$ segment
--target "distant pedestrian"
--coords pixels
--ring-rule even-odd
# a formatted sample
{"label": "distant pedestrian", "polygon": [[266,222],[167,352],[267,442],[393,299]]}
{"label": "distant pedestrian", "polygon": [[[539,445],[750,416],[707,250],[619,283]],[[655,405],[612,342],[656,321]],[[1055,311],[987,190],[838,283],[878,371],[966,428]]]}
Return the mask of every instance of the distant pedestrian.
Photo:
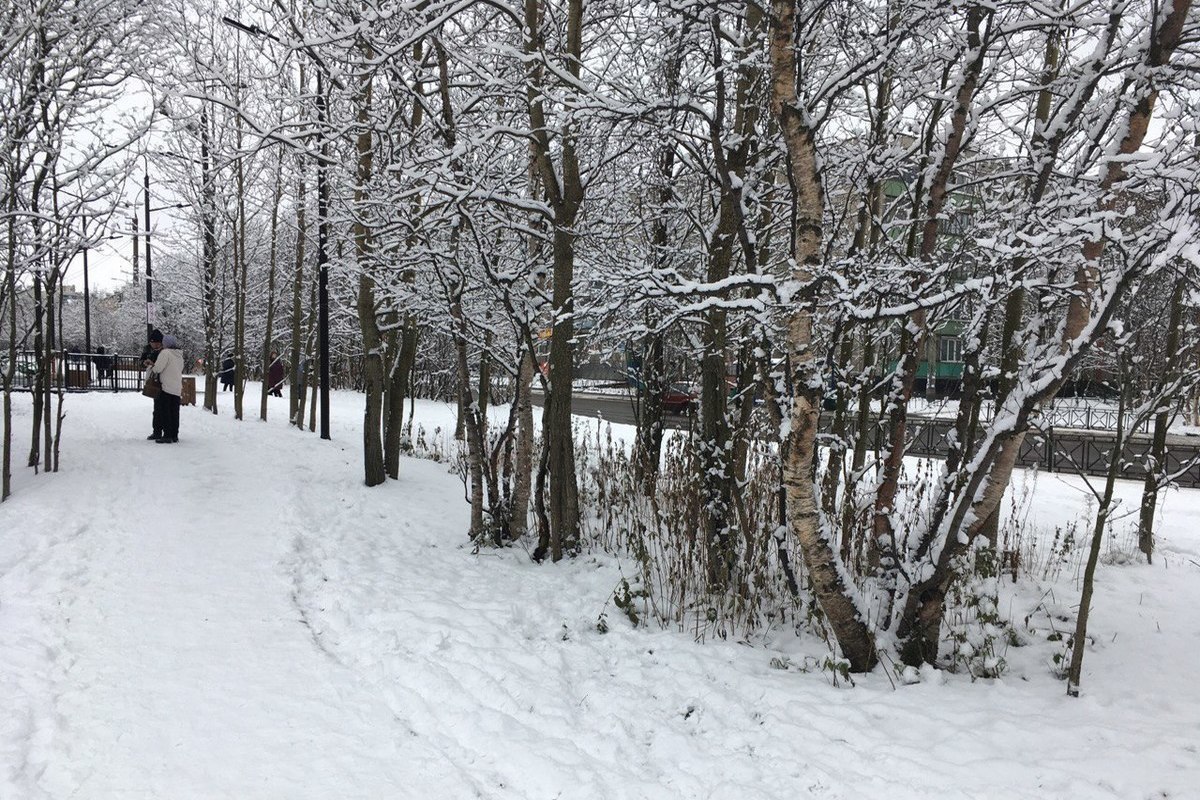
{"label": "distant pedestrian", "polygon": [[222,388],[222,391],[233,389],[235,376],[235,364],[234,360],[229,354],[222,360],[221,370],[219,374]]}
{"label": "distant pedestrian", "polygon": [[113,361],[112,357],[106,354],[106,349],[102,346],[98,346],[92,360],[96,369],[97,381],[100,382],[107,380],[111,375],[113,368]]}
{"label": "distant pedestrian", "polygon": [[271,351],[271,363],[268,368],[268,378],[269,394],[278,397],[283,397],[281,389],[285,378],[285,370],[283,362],[279,355],[278,351]]}
{"label": "distant pedestrian", "polygon": [[180,406],[184,360],[175,336],[171,335],[164,336],[160,333],[161,340],[159,356],[151,367],[151,372],[160,379],[162,388],[155,400],[161,436],[155,440],[159,443],[174,443],[178,441]]}

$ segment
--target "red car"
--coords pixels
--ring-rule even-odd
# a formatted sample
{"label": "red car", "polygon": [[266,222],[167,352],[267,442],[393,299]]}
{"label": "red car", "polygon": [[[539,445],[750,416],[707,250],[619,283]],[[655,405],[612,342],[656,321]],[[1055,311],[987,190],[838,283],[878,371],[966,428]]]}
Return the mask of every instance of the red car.
{"label": "red car", "polygon": [[682,414],[689,414],[696,410],[697,404],[697,396],[685,385],[676,384],[668,387],[664,390],[662,397],[662,407],[667,413]]}

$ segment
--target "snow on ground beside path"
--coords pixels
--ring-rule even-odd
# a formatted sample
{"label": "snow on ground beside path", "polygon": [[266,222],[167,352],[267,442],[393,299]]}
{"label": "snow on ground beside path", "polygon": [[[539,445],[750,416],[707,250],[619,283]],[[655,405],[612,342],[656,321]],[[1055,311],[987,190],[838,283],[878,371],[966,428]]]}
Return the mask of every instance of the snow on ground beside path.
{"label": "snow on ground beside path", "polygon": [[[771,668],[772,659],[823,651],[819,643],[780,635],[767,647],[721,642],[699,645],[680,633],[630,628],[609,606],[609,634],[594,625],[621,573],[611,556],[586,556],[560,565],[533,565],[522,549],[471,553],[462,484],[442,463],[405,459],[400,480],[371,490],[361,485],[361,396],[334,395],[333,443],[288,429],[283,419],[235,421],[224,393],[220,417],[185,408],[178,446],[148,443],[149,402],[139,396],[94,394],[67,398],[61,473],[42,477],[18,468],[14,496],[0,507],[0,731],[0,799],[192,798],[639,798],[1183,798],[1200,796],[1200,688],[1192,675],[1200,647],[1200,494],[1174,491],[1166,497],[1162,550],[1155,564],[1101,567],[1081,699],[1071,700],[1049,670],[1045,642],[1008,650],[1011,671],[1000,680],[971,683],[965,677],[927,671],[922,684],[895,688],[882,669],[839,689],[824,675]],[[1028,529],[1046,532],[1077,518],[1086,505],[1078,481],[1039,475]],[[1014,596],[1013,618],[1078,603],[1069,566],[1050,601]],[[428,430],[453,423],[444,405],[418,402],[418,418]],[[28,397],[16,396],[17,454],[28,449]]]}

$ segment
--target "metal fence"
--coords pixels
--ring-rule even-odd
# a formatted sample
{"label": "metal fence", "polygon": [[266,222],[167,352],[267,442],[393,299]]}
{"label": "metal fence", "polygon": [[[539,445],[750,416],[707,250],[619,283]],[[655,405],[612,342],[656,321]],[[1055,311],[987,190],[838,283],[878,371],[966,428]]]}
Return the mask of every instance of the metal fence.
{"label": "metal fence", "polygon": [[[94,391],[140,391],[143,384],[143,371],[141,355],[98,353],[88,354],[63,351],[55,354],[51,367],[51,388],[55,390],[62,389],[69,392]],[[32,391],[35,387],[36,377],[41,359],[37,353],[25,351],[17,353],[12,388],[17,391]],[[6,374],[9,367],[6,356],[0,352],[0,375]]]}
{"label": "metal fence", "polygon": [[[1090,402],[1078,402],[1071,399],[1058,399],[1053,404],[1039,408],[1036,424],[1044,428],[1069,428],[1104,431],[1116,431],[1118,415],[1116,407]],[[1133,414],[1125,413],[1125,432],[1136,433],[1147,433],[1150,429],[1150,419],[1144,418],[1133,425]],[[994,413],[993,403],[989,401],[981,404],[980,415],[983,420],[990,420]]]}
{"label": "metal fence", "polygon": [[[1116,431],[1119,413],[1116,408],[1086,404],[1056,404],[1041,410],[1040,420],[1042,427],[1074,428],[1092,430]],[[1149,431],[1149,418],[1140,419],[1135,427],[1132,423],[1132,415],[1126,413],[1123,426],[1127,432],[1144,433]]]}
{"label": "metal fence", "polygon": [[[1017,461],[1019,466],[1040,468],[1051,472],[1076,473],[1102,477],[1107,475],[1114,449],[1115,436],[1096,430],[1088,431],[1063,428],[1031,428],[1026,434]],[[944,458],[949,450],[948,434],[954,430],[954,421],[942,419],[910,419],[908,454]],[[1183,443],[1175,437],[1168,445],[1164,459],[1166,472],[1176,476],[1177,485],[1188,488],[1200,488],[1200,443]],[[1119,477],[1144,481],[1152,444],[1150,436],[1138,434],[1128,438],[1122,454]],[[882,449],[886,438],[883,424],[874,426],[874,448]]]}

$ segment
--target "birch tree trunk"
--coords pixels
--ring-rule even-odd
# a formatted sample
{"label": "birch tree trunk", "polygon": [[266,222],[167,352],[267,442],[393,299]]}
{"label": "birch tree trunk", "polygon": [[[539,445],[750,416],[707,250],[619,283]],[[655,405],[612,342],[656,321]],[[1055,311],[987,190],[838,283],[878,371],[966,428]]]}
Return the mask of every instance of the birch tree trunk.
{"label": "birch tree trunk", "polygon": [[[966,480],[945,522],[938,523],[922,547],[928,553],[935,537],[941,539],[940,550],[926,578],[911,586],[896,634],[903,640],[902,657],[909,665],[935,660],[947,591],[956,578],[953,561],[981,531],[998,507],[1011,478],[1029,416],[1040,402],[1055,395],[1104,329],[1115,308],[1115,297],[1107,296],[1105,306],[1095,307],[1099,259],[1104,249],[1105,239],[1099,236],[1084,243],[1060,342],[1065,357],[1054,379],[1021,397],[1019,406],[1003,419],[1001,430],[994,421],[989,442],[975,461],[980,462],[976,471]],[[1108,214],[1115,207],[1114,188],[1126,178],[1124,162],[1142,147],[1158,95],[1154,83],[1143,80],[1131,84],[1135,92],[1120,140],[1101,165],[1097,211]],[[1142,63],[1131,69],[1143,74],[1165,67],[1179,43],[1191,0],[1174,0],[1150,34]],[[1114,33],[1121,16],[1116,12],[1110,17],[1109,32]],[[1052,164],[1042,171],[1046,181]],[[1091,89],[1076,94],[1086,98]]]}
{"label": "birch tree trunk", "polygon": [[[794,394],[783,475],[788,507],[788,527],[800,546],[816,598],[852,671],[870,671],[878,661],[874,639],[862,617],[830,536],[822,529],[813,476],[821,382],[814,356],[812,311],[803,304],[810,301],[802,292],[795,302],[800,304],[787,314],[787,351],[794,373]],[[813,130],[799,101],[797,83],[795,3],[790,0],[772,0],[770,58],[772,69],[772,109],[778,119],[785,146],[792,197],[792,280],[807,287],[822,256],[824,193]]]}

